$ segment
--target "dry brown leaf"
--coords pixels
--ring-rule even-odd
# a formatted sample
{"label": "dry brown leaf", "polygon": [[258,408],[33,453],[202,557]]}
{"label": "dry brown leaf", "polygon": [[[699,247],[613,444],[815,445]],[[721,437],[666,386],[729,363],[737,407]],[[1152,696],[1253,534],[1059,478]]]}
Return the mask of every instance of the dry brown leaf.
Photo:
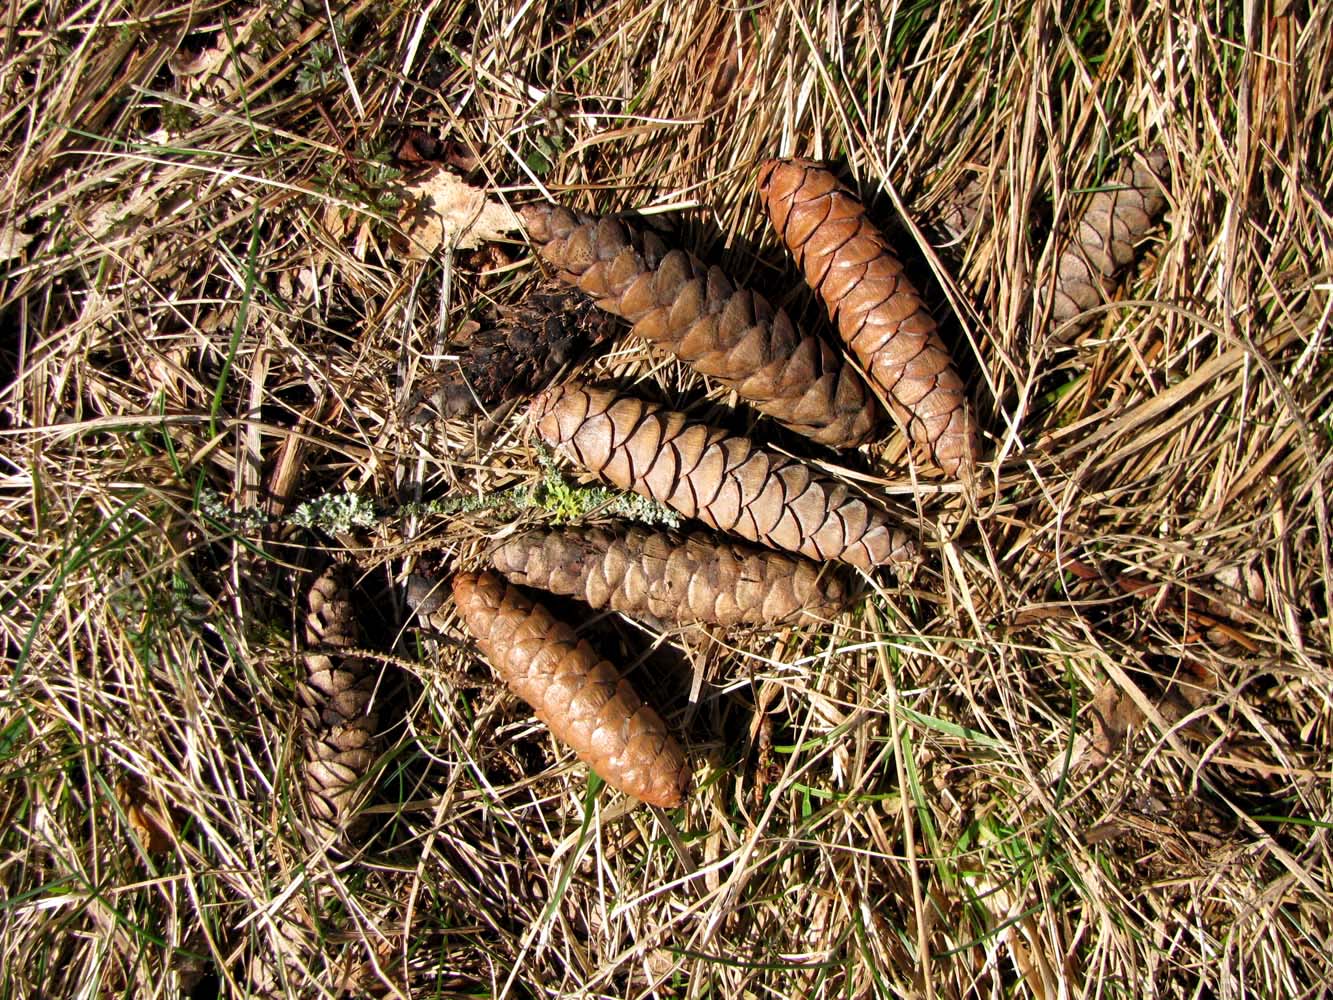
{"label": "dry brown leaf", "polygon": [[157,855],[170,850],[176,840],[171,816],[163,816],[155,806],[149,802],[139,786],[127,777],[117,783],[115,793],[133,832],[146,854]]}
{"label": "dry brown leaf", "polygon": [[399,222],[408,242],[405,254],[409,259],[428,259],[441,248],[474,249],[484,241],[496,239],[520,227],[519,218],[507,205],[489,199],[484,191],[469,184],[441,165],[404,186]]}
{"label": "dry brown leaf", "polygon": [[[1108,678],[1091,702],[1092,726],[1092,763],[1096,766],[1103,766],[1121,745],[1130,732],[1143,722],[1145,715],[1132,694]],[[1202,705],[1208,696],[1217,686],[1217,678],[1204,664],[1193,660],[1182,660],[1180,664],[1182,675],[1168,682],[1160,693],[1150,692],[1154,706],[1164,721],[1170,724],[1177,723]]]}
{"label": "dry brown leaf", "polygon": [[17,258],[26,248],[34,238],[32,235],[23,233],[15,228],[11,222],[0,222],[0,263]]}
{"label": "dry brown leaf", "polygon": [[283,5],[256,4],[237,13],[226,28],[216,33],[216,44],[199,50],[183,47],[168,60],[168,66],[186,92],[219,97],[237,89],[243,78],[253,73],[263,65],[265,47],[284,44],[300,36],[310,22],[310,15],[317,9],[303,0]]}

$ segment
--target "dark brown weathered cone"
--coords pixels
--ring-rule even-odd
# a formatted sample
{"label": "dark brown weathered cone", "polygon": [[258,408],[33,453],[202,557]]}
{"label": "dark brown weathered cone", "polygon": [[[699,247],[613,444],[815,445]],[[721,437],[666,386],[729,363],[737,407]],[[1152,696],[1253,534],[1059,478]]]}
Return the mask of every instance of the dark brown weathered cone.
{"label": "dark brown weathered cone", "polygon": [[690,517],[753,541],[820,560],[840,560],[868,570],[881,564],[911,560],[917,548],[904,532],[890,525],[886,512],[802,462],[758,448],[747,439],[692,420],[684,414],[641,400],[573,382],[546,390],[532,401],[530,416],[543,440],[566,456],[618,486],[651,497]]}
{"label": "dark brown weathered cone", "polygon": [[1170,165],[1164,151],[1159,148],[1148,153],[1144,162],[1133,161],[1121,165],[1108,189],[1093,195],[1084,214],[1057,259],[1054,289],[1044,285],[1040,292],[1041,302],[1050,301],[1052,322],[1058,327],[1071,321],[1058,335],[1070,339],[1089,326],[1099,314],[1083,314],[1110,299],[1124,270],[1134,262],[1137,245],[1166,209],[1167,203],[1163,186]]}
{"label": "dark brown weathered cone", "polygon": [[832,448],[850,448],[862,443],[874,429],[881,413],[861,376],[822,340],[799,331],[783,310],[773,308],[761,295],[734,286],[718,267],[708,267],[682,250],[668,251],[653,233],[642,233],[613,218],[593,219],[550,204],[528,205],[520,214],[531,238],[540,245],[541,255],[559,271],[562,278],[591,295],[601,308],[632,321],[634,332],[722,383],[767,415],[794,430]]}
{"label": "dark brown weathered cone", "polygon": [[976,430],[963,385],[929,311],[879,230],[869,221],[859,200],[824,167],[807,159],[768,160],[759,171],[760,198],[778,234],[798,260],[811,287],[818,291],[845,342],[885,393],[913,444],[948,475],[966,476],[977,456]]}
{"label": "dark brown weathered cone", "polygon": [[378,756],[377,715],[371,706],[377,674],[373,666],[360,657],[341,655],[340,651],[358,646],[359,630],[351,602],[347,567],[334,564],[315,580],[309,593],[305,632],[305,678],[297,685],[305,731],[304,774],[308,809],[320,836],[334,832],[351,841],[364,833],[365,819],[356,814],[366,791],[364,778]]}
{"label": "dark brown weathered cone", "polygon": [[450,346],[457,359],[421,379],[408,403],[408,420],[413,424],[425,423],[436,416],[459,417],[494,410],[510,399],[531,395],[548,383],[561,367],[591,355],[612,334],[613,319],[593,307],[586,297],[560,283],[550,282],[542,285],[515,306],[499,307],[492,326],[476,329],[464,342]]}
{"label": "dark brown weathered cone", "polygon": [[488,573],[457,573],[452,584],[455,603],[466,627],[490,664],[515,694],[526,702],[559,740],[570,746],[583,761],[609,785],[650,804],[673,808],[681,804],[691,776],[683,752],[658,714],[643,702],[628,682],[571,629],[498,575]]}
{"label": "dark brown weathered cone", "polygon": [[839,575],[806,559],[741,544],[724,543],[698,533],[684,536],[634,527],[615,533],[597,528],[531,531],[511,538],[492,549],[491,563],[512,582],[575,597],[599,609],[606,608],[632,615],[649,615],[668,623],[752,624],[761,625],[826,621],[846,604],[847,593]]}

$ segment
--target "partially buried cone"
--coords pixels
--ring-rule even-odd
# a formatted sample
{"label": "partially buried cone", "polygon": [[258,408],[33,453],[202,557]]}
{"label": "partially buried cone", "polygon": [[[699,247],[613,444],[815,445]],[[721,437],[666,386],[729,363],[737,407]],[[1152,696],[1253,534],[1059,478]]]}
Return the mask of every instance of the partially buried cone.
{"label": "partially buried cone", "polygon": [[317,833],[348,842],[364,834],[367,820],[358,811],[368,791],[365,778],[378,756],[378,716],[372,705],[377,671],[365,659],[339,652],[359,645],[359,629],[351,602],[348,567],[334,564],[316,579],[309,592],[305,632],[305,676],[298,686],[304,726],[305,757],[303,767],[307,807]]}

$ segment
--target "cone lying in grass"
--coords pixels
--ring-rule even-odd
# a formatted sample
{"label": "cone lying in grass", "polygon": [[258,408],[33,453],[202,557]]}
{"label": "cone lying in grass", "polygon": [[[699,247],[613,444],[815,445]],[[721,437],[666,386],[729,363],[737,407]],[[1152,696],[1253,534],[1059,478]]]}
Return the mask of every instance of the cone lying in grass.
{"label": "cone lying in grass", "polygon": [[1064,338],[1072,337],[1094,322],[1098,314],[1081,315],[1106,301],[1115,288],[1122,272],[1134,261],[1136,246],[1166,209],[1167,203],[1162,184],[1169,166],[1165,152],[1157,148],[1148,154],[1145,161],[1122,164],[1108,189],[1095,194],[1058,259],[1053,291],[1043,287],[1042,300],[1050,299],[1052,322],[1058,326],[1075,321],[1059,333]]}
{"label": "cone lying in grass", "polygon": [[860,202],[824,167],[803,159],[766,161],[759,173],[760,198],[775,228],[799,262],[811,287],[818,291],[844,339],[870,375],[884,391],[913,444],[948,475],[965,475],[977,456],[976,432],[962,384],[930,313],[880,232],[870,223]]}
{"label": "cone lying in grass", "polygon": [[450,347],[457,360],[422,378],[407,407],[410,423],[427,423],[437,415],[456,417],[494,410],[507,400],[530,395],[550,382],[563,365],[592,354],[612,333],[613,320],[576,291],[554,281],[538,287],[516,306],[498,308],[494,326],[477,328],[465,342]]}
{"label": "cone lying in grass", "polygon": [[618,534],[599,529],[533,531],[510,538],[491,550],[492,565],[513,582],[579,598],[596,608],[608,608],[631,615],[651,615],[666,623],[754,624],[759,625],[826,621],[846,603],[846,588],[838,575],[807,560],[745,545],[722,543],[700,534],[682,536],[632,527]]}
{"label": "cone lying in grass", "polygon": [[542,256],[560,271],[561,277],[590,294],[601,308],[632,321],[634,332],[722,383],[767,415],[794,430],[832,448],[851,448],[868,438],[881,414],[861,376],[822,340],[799,332],[785,313],[748,289],[736,288],[717,267],[708,267],[681,250],[668,251],[653,233],[640,233],[615,218],[589,219],[548,203],[526,207],[520,214],[531,238],[540,245]]}
{"label": "cone lying in grass", "polygon": [[644,704],[626,680],[570,628],[494,573],[457,573],[452,582],[454,601],[466,627],[487,660],[514,693],[528,703],[543,722],[608,784],[649,804],[672,808],[681,804],[690,777],[683,753],[656,712]]}
{"label": "cone lying in grass", "polygon": [[731,435],[653,403],[572,382],[546,391],[535,398],[529,414],[543,440],[566,456],[618,486],[652,498],[692,518],[753,541],[823,560],[836,559],[869,570],[878,565],[912,559],[916,548],[904,532],[891,526],[885,512],[800,461],[756,448],[748,439]]}
{"label": "cone lying in grass", "polygon": [[334,832],[350,841],[365,832],[365,818],[356,814],[366,792],[364,778],[378,755],[377,714],[371,709],[377,671],[361,657],[341,655],[340,651],[358,646],[359,630],[351,603],[347,567],[336,565],[326,570],[314,583],[309,591],[305,635],[305,678],[297,685],[305,731],[304,779],[308,811],[322,839]]}

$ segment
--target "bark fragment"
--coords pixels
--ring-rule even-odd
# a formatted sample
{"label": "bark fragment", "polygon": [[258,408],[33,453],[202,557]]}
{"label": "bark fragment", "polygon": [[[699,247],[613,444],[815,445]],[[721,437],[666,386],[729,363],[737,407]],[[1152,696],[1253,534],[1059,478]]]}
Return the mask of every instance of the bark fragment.
{"label": "bark fragment", "polygon": [[854,448],[871,434],[881,414],[861,376],[822,340],[799,331],[785,313],[748,289],[735,287],[718,267],[710,267],[680,250],[669,251],[652,232],[641,233],[615,218],[594,219],[548,203],[525,207],[520,214],[531,238],[540,245],[541,256],[560,271],[560,277],[591,295],[600,307],[633,323],[633,331],[736,392],[763,413],[803,435],[834,448]]}
{"label": "bark fragment", "polygon": [[801,265],[809,285],[819,293],[840,333],[873,380],[881,387],[914,446],[943,471],[952,476],[965,476],[977,457],[976,431],[963,385],[929,311],[879,230],[869,221],[859,200],[820,164],[804,159],[775,159],[762,164],[759,175],[760,199],[775,229]]}
{"label": "bark fragment", "polygon": [[570,746],[591,769],[612,786],[647,803],[670,808],[680,806],[691,776],[683,752],[658,714],[641,700],[629,683],[569,627],[495,573],[457,573],[452,582],[454,600],[465,626],[490,664],[516,695],[527,703],[558,739]]}
{"label": "bark fragment", "polygon": [[699,533],[684,536],[638,528],[616,533],[595,529],[538,530],[514,536],[492,549],[491,563],[512,582],[575,597],[598,609],[606,608],[632,615],[650,615],[665,622],[764,625],[825,622],[845,605],[847,592],[840,576],[805,559],[744,545],[719,542]]}
{"label": "bark fragment", "polygon": [[756,447],[750,440],[698,422],[657,404],[572,382],[546,390],[533,400],[529,415],[543,439],[567,457],[618,486],[657,500],[685,515],[753,541],[820,560],[840,560],[869,571],[877,565],[914,559],[916,548],[905,532],[890,525],[886,512],[802,462]]}

